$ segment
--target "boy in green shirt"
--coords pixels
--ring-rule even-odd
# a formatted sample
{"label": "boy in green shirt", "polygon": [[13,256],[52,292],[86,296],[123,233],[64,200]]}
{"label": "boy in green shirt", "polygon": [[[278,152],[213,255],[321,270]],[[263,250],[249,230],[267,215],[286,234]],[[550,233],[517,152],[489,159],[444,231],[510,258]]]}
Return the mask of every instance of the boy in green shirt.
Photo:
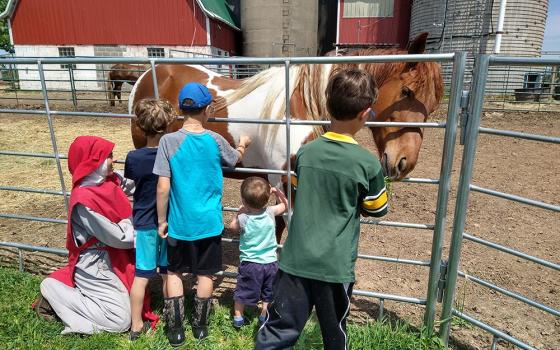
{"label": "boy in green shirt", "polygon": [[296,156],[297,196],[286,242],[280,256],[279,269],[273,289],[273,300],[268,309],[268,318],[260,329],[257,336],[256,349],[280,349],[291,348],[296,342],[314,306],[322,333],[325,349],[347,349],[346,320],[350,307],[350,298],[355,279],[354,272],[360,228],[360,214],[379,217],[387,213],[387,197],[382,170],[379,160],[357,143],[353,138],[373,113],[371,109],[377,98],[378,91],[374,79],[365,71],[357,69],[340,70],[331,77],[326,90],[327,108],[331,116],[331,130],[313,141],[301,147]]}

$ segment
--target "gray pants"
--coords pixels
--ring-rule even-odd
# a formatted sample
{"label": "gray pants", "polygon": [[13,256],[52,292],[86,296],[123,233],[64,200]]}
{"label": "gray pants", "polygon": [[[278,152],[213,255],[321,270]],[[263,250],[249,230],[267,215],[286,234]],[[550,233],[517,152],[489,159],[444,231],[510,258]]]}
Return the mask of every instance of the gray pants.
{"label": "gray pants", "polygon": [[75,276],[76,287],[72,288],[61,282],[52,278],[47,278],[41,282],[41,293],[48,301],[65,326],[61,334],[74,333],[90,334],[104,331],[111,332],[124,332],[130,328],[131,320],[131,312],[128,292],[123,284],[114,273],[108,264],[108,257],[106,251],[92,250],[82,255],[76,267]]}

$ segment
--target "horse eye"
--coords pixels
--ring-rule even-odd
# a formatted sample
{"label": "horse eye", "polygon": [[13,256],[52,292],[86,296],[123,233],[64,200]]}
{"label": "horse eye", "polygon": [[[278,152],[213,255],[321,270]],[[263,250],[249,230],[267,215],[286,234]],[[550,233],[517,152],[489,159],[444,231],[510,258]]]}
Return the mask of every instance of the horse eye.
{"label": "horse eye", "polygon": [[407,87],[403,87],[401,92],[403,97],[411,97],[412,95],[412,91]]}

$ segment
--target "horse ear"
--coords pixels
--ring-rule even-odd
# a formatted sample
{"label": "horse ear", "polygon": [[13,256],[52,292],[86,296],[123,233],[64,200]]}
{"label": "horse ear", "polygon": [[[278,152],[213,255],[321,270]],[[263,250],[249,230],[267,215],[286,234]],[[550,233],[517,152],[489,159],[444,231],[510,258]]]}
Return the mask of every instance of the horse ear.
{"label": "horse ear", "polygon": [[416,38],[409,42],[407,50],[408,50],[408,54],[421,54],[425,52],[427,38],[429,33],[428,32],[424,32],[419,34]]}
{"label": "horse ear", "polygon": [[[425,52],[427,38],[429,33],[428,32],[424,32],[419,34],[416,38],[409,42],[407,50],[408,50],[408,54],[421,54]],[[417,62],[409,62],[406,66],[407,69],[413,69],[417,64]]]}

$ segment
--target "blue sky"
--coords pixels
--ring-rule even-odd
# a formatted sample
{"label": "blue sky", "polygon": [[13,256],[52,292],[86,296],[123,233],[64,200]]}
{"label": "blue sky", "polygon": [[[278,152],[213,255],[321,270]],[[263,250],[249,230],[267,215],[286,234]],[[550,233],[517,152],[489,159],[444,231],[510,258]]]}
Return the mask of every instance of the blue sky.
{"label": "blue sky", "polygon": [[549,5],[547,21],[545,31],[543,46],[543,51],[560,51],[560,0],[549,0]]}

